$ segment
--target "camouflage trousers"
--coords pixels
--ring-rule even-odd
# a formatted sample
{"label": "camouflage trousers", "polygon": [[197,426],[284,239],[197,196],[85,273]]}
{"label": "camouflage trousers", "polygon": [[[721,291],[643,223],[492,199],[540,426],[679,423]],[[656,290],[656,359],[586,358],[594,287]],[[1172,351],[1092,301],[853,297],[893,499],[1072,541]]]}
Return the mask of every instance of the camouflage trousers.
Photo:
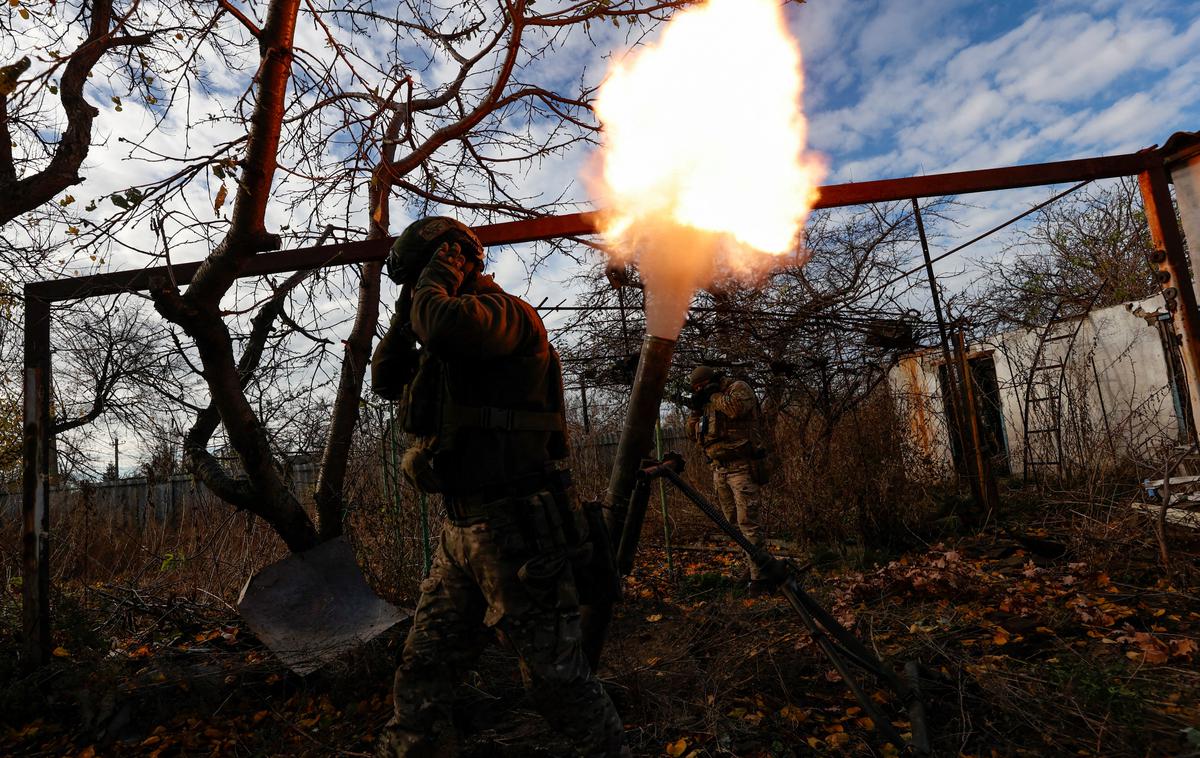
{"label": "camouflage trousers", "polygon": [[[748,540],[755,545],[761,544],[758,525],[759,513],[759,487],[753,480],[751,473],[751,464],[749,460],[742,459],[725,463],[713,462],[713,484],[723,513],[730,522],[737,525]],[[752,580],[759,578],[759,572],[747,554],[746,560]]]}
{"label": "camouflage trousers", "polygon": [[589,667],[581,648],[580,618],[570,566],[564,559],[546,559],[527,550],[517,528],[487,522],[461,527],[446,523],[428,577],[421,583],[421,594],[394,683],[395,714],[378,743],[380,756],[458,756],[459,749],[451,718],[453,695],[461,673],[470,668],[494,632],[518,654],[524,685],[534,704],[550,725],[573,743],[576,756],[603,757],[629,755],[623,746],[623,729],[615,707]]}

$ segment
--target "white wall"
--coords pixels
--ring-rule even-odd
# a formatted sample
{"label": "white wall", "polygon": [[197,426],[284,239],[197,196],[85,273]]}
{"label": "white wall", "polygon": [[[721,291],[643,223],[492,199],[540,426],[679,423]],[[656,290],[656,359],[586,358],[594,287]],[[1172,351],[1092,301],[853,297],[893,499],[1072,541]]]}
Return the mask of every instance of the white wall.
{"label": "white wall", "polygon": [[[1169,384],[1168,365],[1155,320],[1163,311],[1161,296],[1147,300],[1098,309],[1086,315],[1073,342],[1069,340],[1046,342],[1040,365],[1066,362],[1061,421],[1064,460],[1074,463],[1148,453],[1153,446],[1178,437],[1180,429]],[[928,349],[905,356],[889,375],[889,385],[909,417],[910,430],[919,450],[935,460],[949,461],[948,432],[937,374],[942,358],[940,349]],[[1020,329],[994,336],[969,346],[970,357],[990,355],[995,365],[1012,471],[1020,474],[1023,461],[1023,412],[1028,376],[1042,331]],[[1071,332],[1079,322],[1075,320],[1057,325],[1055,334]],[[1041,376],[1057,379],[1057,372]]]}

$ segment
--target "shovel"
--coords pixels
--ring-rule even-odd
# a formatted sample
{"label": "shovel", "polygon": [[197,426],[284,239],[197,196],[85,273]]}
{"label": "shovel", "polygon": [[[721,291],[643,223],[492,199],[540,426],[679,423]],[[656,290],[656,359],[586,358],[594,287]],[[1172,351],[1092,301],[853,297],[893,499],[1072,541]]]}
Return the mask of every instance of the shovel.
{"label": "shovel", "polygon": [[412,615],[379,598],[368,584],[356,560],[352,547],[342,536],[306,551],[293,554],[264,568],[248,580],[241,593],[236,606],[252,631],[290,669],[302,676],[315,671],[344,653],[376,637]]}

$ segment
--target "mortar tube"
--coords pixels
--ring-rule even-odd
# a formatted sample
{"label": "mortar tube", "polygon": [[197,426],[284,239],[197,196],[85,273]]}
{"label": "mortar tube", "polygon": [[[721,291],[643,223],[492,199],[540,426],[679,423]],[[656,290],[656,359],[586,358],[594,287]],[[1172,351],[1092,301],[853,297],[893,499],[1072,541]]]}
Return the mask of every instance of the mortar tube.
{"label": "mortar tube", "polygon": [[625,421],[619,441],[606,498],[609,532],[618,539],[623,533],[631,498],[642,460],[650,455],[654,444],[654,434],[676,341],[648,335],[643,342]]}
{"label": "mortar tube", "polygon": [[[654,440],[654,434],[676,341],[646,334],[642,347],[624,424],[620,438],[606,498],[608,532],[614,543],[623,539],[631,498],[642,460],[650,454]],[[597,668],[613,610],[612,603],[598,604],[581,607],[582,648],[594,672]],[[623,550],[631,559],[636,550],[636,535],[634,541]]]}

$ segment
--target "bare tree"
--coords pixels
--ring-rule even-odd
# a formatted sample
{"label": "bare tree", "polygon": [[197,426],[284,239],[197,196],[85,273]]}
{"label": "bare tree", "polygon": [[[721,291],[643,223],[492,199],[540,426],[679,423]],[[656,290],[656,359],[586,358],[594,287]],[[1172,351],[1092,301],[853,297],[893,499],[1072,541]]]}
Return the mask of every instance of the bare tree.
{"label": "bare tree", "polygon": [[[894,204],[814,214],[807,225],[804,257],[751,287],[724,280],[698,294],[679,338],[675,367],[677,387],[692,364],[720,365],[751,381],[765,398],[764,409],[770,425],[780,413],[820,418],[826,439],[842,416],[862,402],[885,377],[898,350],[914,347],[920,339],[930,337],[929,319],[902,304],[909,285],[886,286],[912,256],[917,235],[910,205]],[[596,392],[630,383],[644,325],[641,316],[642,297],[636,271],[593,268],[581,305],[599,310],[578,312],[560,328],[560,334],[571,341],[563,352],[572,385],[587,384]],[[940,204],[925,210],[930,221],[939,219]]]}
{"label": "bare tree", "polygon": [[[65,55],[46,46],[41,48],[54,60],[34,77],[23,81],[16,78],[32,65],[28,53],[9,66],[11,83],[0,91],[0,225],[49,202],[65,189],[82,181],[80,170],[91,146],[93,121],[99,111],[84,98],[84,89],[98,61],[107,54],[132,48],[149,44],[154,33],[145,27],[136,0],[123,10],[114,11],[113,0],[93,0],[80,4],[78,22],[87,33],[70,54]],[[56,94],[65,116],[65,124],[56,140],[48,140],[42,131],[47,125],[47,98]],[[52,24],[46,24],[46,31],[57,35],[59,44],[70,45],[71,25],[54,29]],[[13,38],[6,47],[19,48],[14,27],[10,27]],[[13,146],[18,139],[25,150],[14,154]],[[23,17],[30,20],[30,12],[22,7]],[[10,16],[16,14],[16,8],[9,7]],[[58,84],[50,83],[60,76]]]}
{"label": "bare tree", "polygon": [[[197,416],[184,444],[185,463],[223,498],[268,520],[292,550],[305,549],[342,531],[346,461],[357,419],[364,371],[378,320],[380,265],[363,265],[358,278],[355,316],[342,352],[318,485],[315,521],[288,487],[268,423],[247,392],[266,366],[263,352],[299,284],[315,286],[302,272],[271,288],[242,340],[240,358],[223,302],[247,262],[257,253],[281,246],[281,238],[267,229],[267,212],[277,197],[293,212],[306,211],[313,223],[356,232],[355,214],[366,211],[368,237],[387,237],[390,193],[399,189],[414,208],[451,207],[472,213],[529,216],[560,207],[558,197],[542,200],[517,195],[513,170],[592,138],[597,126],[590,114],[590,88],[566,94],[537,81],[541,67],[571,33],[588,34],[591,24],[653,23],[687,1],[582,3],[538,13],[527,2],[406,3],[384,12],[371,6],[319,7],[308,0],[272,0],[261,28],[246,16],[239,19],[260,48],[245,136],[222,144],[218,153],[197,158],[166,178],[138,188],[137,201],[117,215],[124,224],[155,213],[164,256],[180,234],[214,229],[213,222],[155,210],[205,170],[236,184],[231,209],[216,244],[185,292],[168,278],[152,283],[155,308],[191,340],[211,401]],[[227,471],[206,448],[219,422],[240,462],[240,473]],[[353,44],[373,28],[398,38],[392,52],[379,61]],[[319,55],[294,44],[300,18],[305,20],[332,55]],[[329,340],[291,319],[286,328],[298,340],[319,344]],[[218,211],[227,197],[222,189],[213,202]],[[366,186],[366,209],[357,205]]]}
{"label": "bare tree", "polygon": [[1160,290],[1147,258],[1153,251],[1136,178],[1122,178],[1105,185],[1092,185],[1039,211],[1030,225],[1015,232],[1002,254],[984,264],[985,270],[978,296],[970,304],[973,322],[995,331],[1013,326],[1036,327],[1046,322],[1061,301],[1074,309],[1093,303],[1096,308],[1148,297]]}

